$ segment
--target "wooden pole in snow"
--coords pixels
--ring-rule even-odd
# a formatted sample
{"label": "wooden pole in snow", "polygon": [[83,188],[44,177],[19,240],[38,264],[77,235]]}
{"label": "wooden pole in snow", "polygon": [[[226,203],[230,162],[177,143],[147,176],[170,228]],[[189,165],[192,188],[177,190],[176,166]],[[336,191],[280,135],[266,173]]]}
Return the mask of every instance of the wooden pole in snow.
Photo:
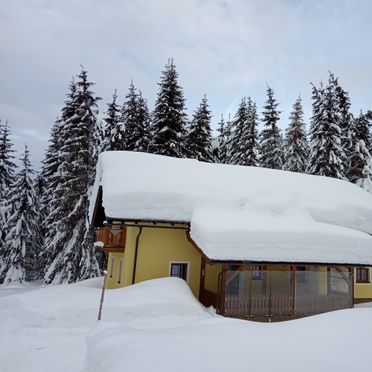
{"label": "wooden pole in snow", "polygon": [[100,304],[99,308],[98,317],[97,321],[100,321],[102,316],[102,311],[104,299],[106,285],[107,271],[104,271],[104,278],[103,285],[101,293]]}

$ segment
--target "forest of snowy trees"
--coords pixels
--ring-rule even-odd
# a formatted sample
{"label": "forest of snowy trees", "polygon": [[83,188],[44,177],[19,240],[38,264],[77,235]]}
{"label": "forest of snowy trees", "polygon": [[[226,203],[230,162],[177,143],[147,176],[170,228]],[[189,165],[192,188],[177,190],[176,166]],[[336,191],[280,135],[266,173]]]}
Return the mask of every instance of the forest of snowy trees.
{"label": "forest of snowy trees", "polygon": [[154,109],[150,112],[145,98],[132,81],[122,106],[119,102],[116,89],[101,121],[98,116],[98,98],[84,68],[70,83],[64,105],[51,129],[49,142],[41,170],[36,174],[30,162],[30,152],[26,146],[17,166],[15,162],[15,152],[8,122],[0,121],[0,283],[7,283],[39,280],[47,284],[70,283],[100,275],[102,269],[94,245],[94,233],[88,224],[88,205],[98,154],[102,151],[122,150],[147,152],[176,157],[194,158],[202,161],[247,166],[257,166],[338,178],[352,182],[372,193],[372,137],[371,132],[372,112],[350,113],[350,97],[331,72],[327,82],[312,86],[312,114],[307,132],[301,96],[296,99],[289,118],[280,118],[288,124],[284,134],[278,125],[281,113],[273,88],[266,86],[267,99],[260,113],[252,97],[243,97],[235,114],[226,120],[222,116],[214,138],[211,126],[212,113],[209,109],[207,97],[203,96],[191,117],[187,117],[184,96],[173,60],[169,60],[162,73]]}

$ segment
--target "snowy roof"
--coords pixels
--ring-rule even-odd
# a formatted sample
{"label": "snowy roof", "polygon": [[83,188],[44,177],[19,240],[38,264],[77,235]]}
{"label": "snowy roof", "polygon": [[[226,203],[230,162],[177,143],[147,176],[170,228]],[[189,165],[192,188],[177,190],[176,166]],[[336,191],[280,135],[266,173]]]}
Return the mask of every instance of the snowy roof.
{"label": "snowy roof", "polygon": [[91,218],[99,185],[103,190],[102,201],[107,219],[124,219],[184,221],[191,222],[191,236],[209,258],[216,260],[243,260],[262,261],[372,264],[372,230],[372,195],[348,182],[330,178],[262,168],[205,163],[189,159],[180,159],[150,154],[131,152],[105,152],[100,155],[97,167],[97,173],[91,205]]}

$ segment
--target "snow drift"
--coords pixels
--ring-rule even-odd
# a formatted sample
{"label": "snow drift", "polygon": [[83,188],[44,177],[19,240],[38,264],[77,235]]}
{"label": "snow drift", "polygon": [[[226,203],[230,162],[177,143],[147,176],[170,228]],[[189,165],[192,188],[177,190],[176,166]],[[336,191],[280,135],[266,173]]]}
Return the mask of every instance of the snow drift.
{"label": "snow drift", "polygon": [[[177,370],[182,372],[199,371],[212,372],[240,371],[244,372],[248,370],[264,372],[274,371],[298,372],[300,365],[303,372],[319,372],[359,370],[369,367],[369,340],[372,329],[371,321],[372,308],[343,310],[293,321],[278,323],[258,323],[220,317],[197,304],[185,282],[175,278],[165,278],[140,283],[130,287],[111,291],[107,301],[108,309],[104,318],[88,336],[88,353],[84,372],[120,372],[124,369],[133,372],[158,371],[164,372]],[[114,302],[121,307],[119,312],[111,313]]]}
{"label": "snow drift", "polygon": [[178,371],[226,372],[232,370],[239,372],[254,371],[316,372],[370,370],[370,344],[372,308],[348,309],[288,322],[267,324],[224,318],[201,306],[193,296],[185,281],[175,278],[167,278],[143,282],[129,287],[106,291],[102,322],[96,322],[102,283],[102,277],[75,284],[37,287],[13,286],[0,286],[0,370],[16,372],[66,372],[113,372],[120,371],[141,372],[174,371],[176,365]]}

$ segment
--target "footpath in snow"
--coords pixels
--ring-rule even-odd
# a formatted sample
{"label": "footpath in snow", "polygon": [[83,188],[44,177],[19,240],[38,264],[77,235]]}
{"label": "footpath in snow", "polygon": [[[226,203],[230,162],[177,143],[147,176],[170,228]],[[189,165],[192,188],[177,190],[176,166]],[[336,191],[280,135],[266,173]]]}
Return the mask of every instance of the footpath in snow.
{"label": "footpath in snow", "polygon": [[18,288],[12,287],[0,287],[0,371],[27,372],[59,371],[80,372],[129,372],[203,371],[212,372],[241,371],[320,372],[331,371],[370,370],[370,341],[372,334],[372,308],[366,307],[344,310],[288,322],[276,323],[258,323],[219,317],[199,304],[192,295],[185,282],[173,277],[144,282],[127,288],[107,291],[101,323],[96,322],[100,293],[101,279],[92,280],[72,285]]}

